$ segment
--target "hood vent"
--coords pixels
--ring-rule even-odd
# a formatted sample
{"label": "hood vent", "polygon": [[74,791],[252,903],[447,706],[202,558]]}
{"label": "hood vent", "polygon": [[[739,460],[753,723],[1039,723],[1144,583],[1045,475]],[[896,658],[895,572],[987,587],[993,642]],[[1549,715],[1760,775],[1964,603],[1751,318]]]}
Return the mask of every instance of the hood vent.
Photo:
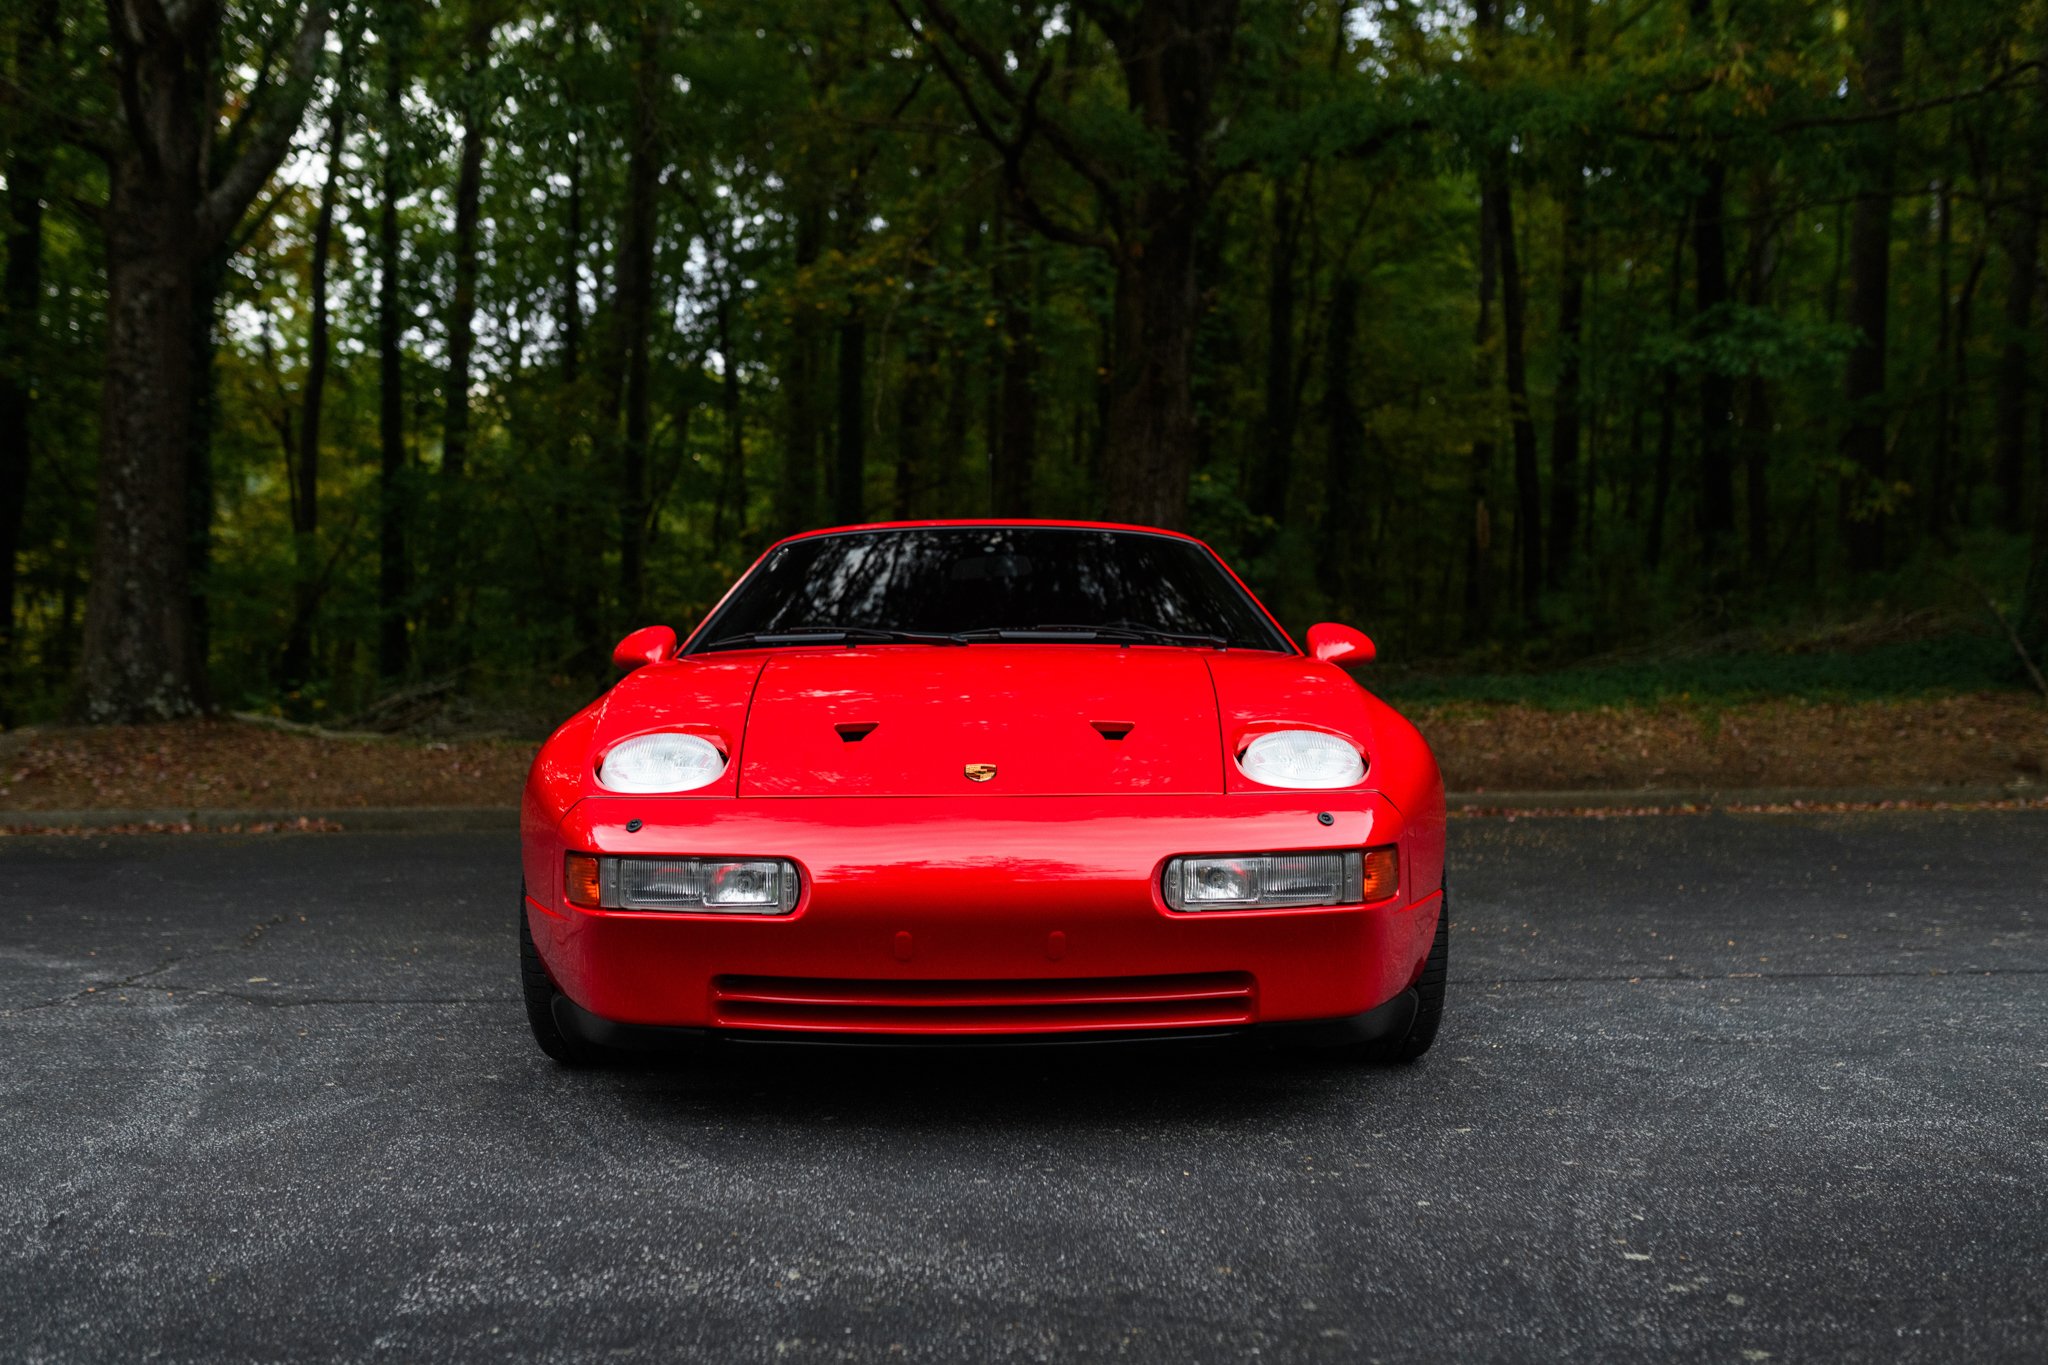
{"label": "hood vent", "polygon": [[877,722],[864,722],[860,723],[840,723],[833,727],[844,743],[858,743],[879,727]]}
{"label": "hood vent", "polygon": [[1114,742],[1121,741],[1135,728],[1135,722],[1098,720],[1089,723],[1104,739]]}

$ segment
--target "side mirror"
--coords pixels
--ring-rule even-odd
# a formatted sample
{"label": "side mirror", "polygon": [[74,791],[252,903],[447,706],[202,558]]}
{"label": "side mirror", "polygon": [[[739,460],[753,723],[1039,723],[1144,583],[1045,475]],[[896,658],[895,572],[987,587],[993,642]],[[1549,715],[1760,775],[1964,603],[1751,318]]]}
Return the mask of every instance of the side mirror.
{"label": "side mirror", "polygon": [[665,625],[655,625],[638,629],[622,639],[613,650],[612,663],[616,668],[629,672],[644,666],[661,662],[670,656],[677,644],[677,636],[673,629]]}
{"label": "side mirror", "polygon": [[1332,623],[1321,623],[1309,627],[1306,637],[1309,653],[1319,661],[1331,662],[1347,668],[1359,666],[1371,662],[1376,656],[1376,649],[1371,639],[1363,633],[1348,626]]}

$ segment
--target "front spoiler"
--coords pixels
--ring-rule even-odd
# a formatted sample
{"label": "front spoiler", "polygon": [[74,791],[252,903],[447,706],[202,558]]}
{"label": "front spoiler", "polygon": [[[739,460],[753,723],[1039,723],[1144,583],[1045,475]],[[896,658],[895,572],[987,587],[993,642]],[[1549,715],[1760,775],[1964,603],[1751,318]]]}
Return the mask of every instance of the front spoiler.
{"label": "front spoiler", "polygon": [[870,1034],[821,1031],[804,1033],[623,1023],[594,1014],[558,992],[553,1001],[554,1022],[564,1034],[597,1046],[633,1052],[703,1052],[735,1047],[773,1046],[802,1048],[849,1047],[884,1049],[987,1049],[1185,1044],[1327,1047],[1367,1043],[1405,1035],[1419,1010],[1418,992],[1409,988],[1369,1011],[1332,1019],[1275,1021],[1221,1028],[1042,1033],[961,1034]]}

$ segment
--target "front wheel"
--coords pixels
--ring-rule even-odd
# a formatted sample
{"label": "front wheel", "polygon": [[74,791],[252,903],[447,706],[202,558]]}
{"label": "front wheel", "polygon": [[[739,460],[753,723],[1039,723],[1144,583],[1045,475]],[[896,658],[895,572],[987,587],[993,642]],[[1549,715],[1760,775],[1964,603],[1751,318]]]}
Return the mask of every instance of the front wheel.
{"label": "front wheel", "polygon": [[1404,1064],[1413,1062],[1429,1050],[1435,1040],[1441,1023],[1445,997],[1449,932],[1448,892],[1440,899],[1439,916],[1431,948],[1422,973],[1414,988],[1418,998],[1418,1007],[1405,1034],[1357,1045],[1354,1057],[1357,1061],[1374,1064]]}
{"label": "front wheel", "polygon": [[542,960],[532,937],[525,898],[522,892],[519,919],[521,982],[528,1021],[536,1043],[547,1056],[564,1066],[585,1067],[600,1063],[607,1057],[604,1049],[562,1031],[555,1017],[553,1005],[558,991]]}

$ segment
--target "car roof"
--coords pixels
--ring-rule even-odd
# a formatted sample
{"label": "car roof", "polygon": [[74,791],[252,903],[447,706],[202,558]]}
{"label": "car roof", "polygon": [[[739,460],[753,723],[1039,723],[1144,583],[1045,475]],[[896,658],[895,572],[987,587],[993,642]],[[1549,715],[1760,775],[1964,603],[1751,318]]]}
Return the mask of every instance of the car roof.
{"label": "car roof", "polygon": [[1185,532],[1147,525],[1064,519],[987,517],[981,518],[925,519],[851,524],[803,531],[783,538],[769,548],[804,539],[843,534],[889,530],[932,528],[998,528],[1011,527],[1094,530],[1136,533],[1179,539],[1208,548],[1205,542]]}

